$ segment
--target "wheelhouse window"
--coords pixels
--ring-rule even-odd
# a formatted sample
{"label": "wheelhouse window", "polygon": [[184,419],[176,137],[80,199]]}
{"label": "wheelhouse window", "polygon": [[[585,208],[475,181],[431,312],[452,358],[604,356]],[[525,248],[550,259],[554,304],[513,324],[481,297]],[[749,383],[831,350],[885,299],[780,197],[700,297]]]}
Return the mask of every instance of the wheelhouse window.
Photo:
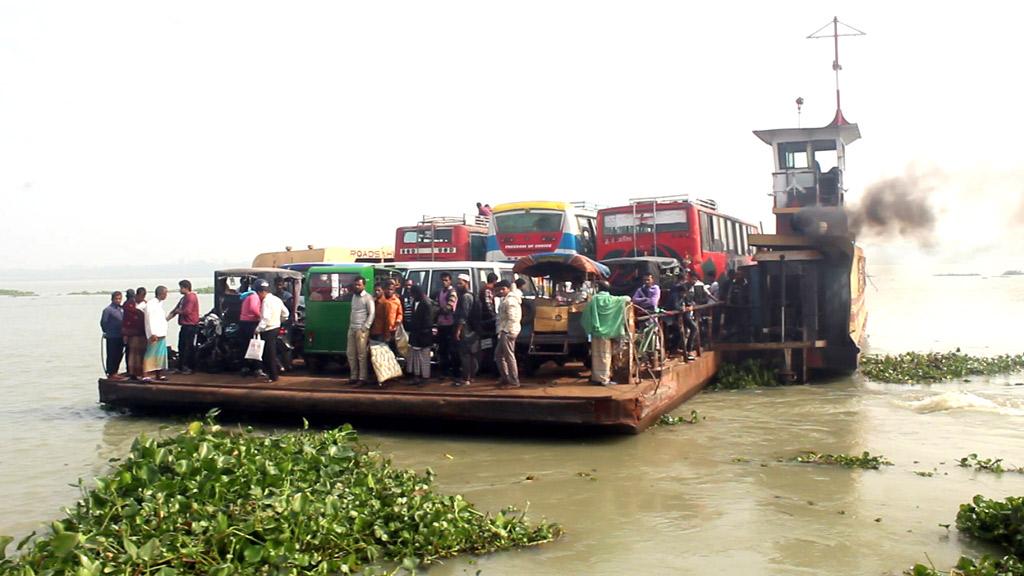
{"label": "wheelhouse window", "polygon": [[791,143],[781,143],[778,147],[779,152],[780,168],[785,169],[805,169],[809,167],[806,142],[793,142]]}

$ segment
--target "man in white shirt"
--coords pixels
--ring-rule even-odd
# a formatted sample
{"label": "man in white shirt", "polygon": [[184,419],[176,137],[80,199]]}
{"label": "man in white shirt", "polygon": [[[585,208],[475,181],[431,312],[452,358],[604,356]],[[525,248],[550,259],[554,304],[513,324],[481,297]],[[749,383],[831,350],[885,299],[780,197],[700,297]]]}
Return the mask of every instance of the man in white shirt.
{"label": "man in white shirt", "polygon": [[265,378],[268,383],[276,382],[279,378],[277,352],[277,338],[283,321],[288,319],[289,313],[282,300],[271,292],[269,282],[259,279],[254,282],[252,287],[261,301],[261,317],[256,331],[264,343],[262,360],[263,364],[263,374],[258,373],[257,376]]}
{"label": "man in white shirt", "polygon": [[167,288],[161,285],[156,288],[155,297],[146,304],[145,311],[145,329],[147,344],[143,360],[143,371],[145,376],[141,382],[151,382],[155,380],[163,381],[167,379],[161,372],[167,368],[167,351],[166,340],[168,325],[162,302],[167,298]]}
{"label": "man in white shirt", "polygon": [[365,384],[370,375],[368,371],[368,344],[369,332],[375,317],[375,304],[372,296],[365,291],[365,280],[359,276],[353,283],[350,319],[350,323],[347,335],[347,359],[350,371],[349,383],[357,385]]}
{"label": "man in white shirt", "polygon": [[498,336],[495,351],[495,360],[499,370],[500,377],[498,387],[503,388],[519,388],[518,368],[515,353],[516,340],[520,332],[522,315],[521,306],[521,291],[512,291],[509,281],[503,280],[496,284],[496,292],[501,298],[498,314],[497,332]]}

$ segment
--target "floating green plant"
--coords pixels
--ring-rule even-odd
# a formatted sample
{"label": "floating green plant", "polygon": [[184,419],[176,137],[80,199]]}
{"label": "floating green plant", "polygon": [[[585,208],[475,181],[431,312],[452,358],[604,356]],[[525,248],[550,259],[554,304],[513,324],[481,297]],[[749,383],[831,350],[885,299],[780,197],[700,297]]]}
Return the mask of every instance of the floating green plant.
{"label": "floating green plant", "polygon": [[663,414],[656,423],[656,426],[672,426],[680,424],[695,424],[706,418],[701,416],[697,410],[691,410],[689,416],[674,416],[670,414]]}
{"label": "floating green plant", "polygon": [[864,451],[860,456],[854,456],[843,454],[822,454],[814,452],[808,452],[794,457],[792,461],[800,463],[827,465],[833,465],[851,468],[873,469],[877,470],[882,466],[890,466],[894,464],[888,460],[884,456],[878,455],[871,455],[868,451]]}
{"label": "floating green plant", "polygon": [[873,380],[892,383],[910,383],[933,382],[962,378],[970,376],[1003,374],[1024,370],[1024,353],[1015,355],[1006,354],[992,357],[981,357],[964,354],[958,351],[953,352],[924,354],[915,352],[884,356],[868,355],[861,359],[860,370],[867,377]]}
{"label": "floating green plant", "polygon": [[1024,497],[1009,497],[1004,500],[996,500],[977,495],[970,502],[960,506],[956,519],[956,525],[958,530],[975,538],[1003,546],[1009,553],[1019,557],[1024,556]]}
{"label": "floating green plant", "polygon": [[977,454],[973,453],[958,460],[958,466],[966,468],[972,468],[978,471],[986,471],[995,473],[1012,472],[1024,473],[1024,468],[1021,468],[1003,464],[1003,459],[999,458],[979,458]]}
{"label": "floating green plant", "polygon": [[780,386],[782,384],[773,366],[766,362],[753,359],[748,359],[738,363],[723,363],[716,374],[712,382],[706,387],[709,391],[730,390]]}
{"label": "floating green plant", "polygon": [[1019,558],[1009,555],[999,558],[986,555],[977,559],[961,556],[955,567],[948,571],[941,571],[931,566],[917,564],[903,573],[908,576],[1024,576],[1024,565]]}
{"label": "floating green plant", "polygon": [[956,526],[959,531],[974,538],[1001,546],[1007,554],[1001,557],[983,556],[975,560],[965,556],[960,558],[956,566],[946,573],[931,567],[919,563],[904,573],[915,576],[1024,576],[1024,563],[1021,559],[1024,554],[1024,497],[1009,497],[1004,500],[995,500],[976,495],[971,502],[960,506],[956,519]]}
{"label": "floating green plant", "polygon": [[90,489],[83,488],[83,498],[41,538],[31,535],[19,543],[17,558],[0,559],[0,573],[24,576],[39,574],[151,574],[165,576],[185,574],[323,574],[374,573],[383,568],[413,570],[421,564],[463,553],[483,553],[551,541],[561,533],[558,526],[543,522],[532,525],[512,507],[493,515],[479,511],[460,496],[439,495],[431,489],[433,474],[399,469],[361,443],[350,426],[329,431],[258,435],[249,430],[230,433],[211,423],[194,422],[180,435],[159,439],[140,437],[133,443],[130,454]]}

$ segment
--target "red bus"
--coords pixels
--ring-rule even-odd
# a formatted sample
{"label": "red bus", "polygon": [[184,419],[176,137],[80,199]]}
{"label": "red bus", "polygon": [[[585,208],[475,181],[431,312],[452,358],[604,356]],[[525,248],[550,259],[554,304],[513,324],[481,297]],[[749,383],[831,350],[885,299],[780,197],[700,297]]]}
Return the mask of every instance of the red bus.
{"label": "red bus", "polygon": [[395,262],[428,261],[484,261],[489,218],[478,216],[472,219],[467,217],[433,217],[425,216],[417,225],[401,227],[396,230],[395,251]]}
{"label": "red bus", "polygon": [[638,256],[662,256],[675,258],[680,261],[690,260],[691,266],[705,278],[710,276],[716,279],[728,270],[751,261],[753,249],[748,242],[748,235],[759,231],[756,226],[718,212],[716,201],[704,199],[689,200],[686,196],[632,199],[629,205],[602,209],[597,213],[597,260],[619,257]]}

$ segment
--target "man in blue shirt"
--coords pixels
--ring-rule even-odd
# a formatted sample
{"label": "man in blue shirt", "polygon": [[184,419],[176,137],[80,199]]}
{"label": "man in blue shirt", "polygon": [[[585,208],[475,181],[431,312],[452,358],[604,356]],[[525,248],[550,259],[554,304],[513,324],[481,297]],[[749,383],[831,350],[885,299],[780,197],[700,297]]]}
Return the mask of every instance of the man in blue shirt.
{"label": "man in blue shirt", "polygon": [[106,340],[106,374],[109,379],[121,379],[118,374],[124,354],[124,341],[122,333],[123,311],[121,304],[123,294],[119,291],[114,291],[111,296],[111,303],[102,311],[100,325]]}

